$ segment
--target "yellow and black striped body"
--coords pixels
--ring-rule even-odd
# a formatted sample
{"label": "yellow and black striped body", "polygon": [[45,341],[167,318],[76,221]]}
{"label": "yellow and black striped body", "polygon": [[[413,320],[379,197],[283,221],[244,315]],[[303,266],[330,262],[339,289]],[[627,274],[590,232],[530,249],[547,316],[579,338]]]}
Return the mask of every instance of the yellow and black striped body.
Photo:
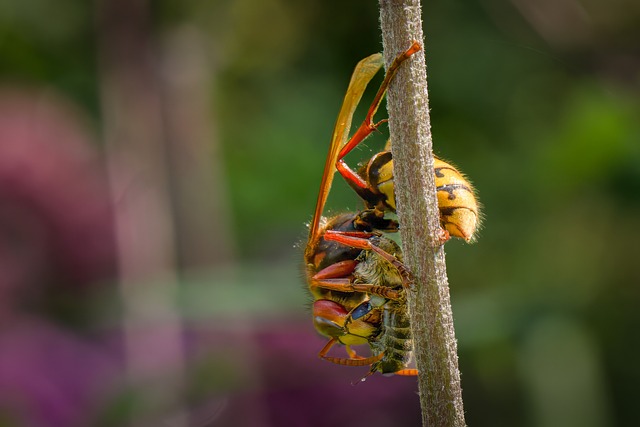
{"label": "yellow and black striped body", "polygon": [[[404,297],[404,280],[398,269],[373,251],[363,251],[358,258],[359,263],[354,273],[355,281],[363,283],[375,283],[401,292],[402,298],[395,300],[372,296],[369,302],[372,312],[379,311],[380,321],[376,335],[370,338],[369,343],[373,356],[383,354],[383,358],[371,366],[371,373],[376,371],[386,374],[396,373],[406,368],[412,354],[412,346],[411,331],[406,299]],[[400,247],[393,241],[383,236],[371,238],[377,246],[396,257],[400,261],[402,261],[402,253]]]}
{"label": "yellow and black striped body", "polygon": [[[435,178],[441,225],[452,236],[461,238],[469,242],[474,240],[474,236],[480,224],[480,206],[477,200],[473,186],[460,171],[450,164],[436,157],[434,161]],[[373,208],[383,211],[396,211],[395,192],[393,172],[393,161],[391,151],[386,150],[376,154],[358,171],[358,175],[369,184],[367,188],[361,188],[348,181],[351,186],[361,197],[369,208]]]}
{"label": "yellow and black striped body", "polygon": [[434,164],[435,178],[440,216],[442,226],[453,236],[462,238],[467,241],[472,241],[480,223],[479,210],[479,204],[472,186],[462,173],[457,170],[454,166],[438,158],[434,158]]}
{"label": "yellow and black striped body", "polygon": [[371,371],[378,371],[384,374],[397,372],[406,368],[412,356],[412,340],[411,331],[406,302],[392,301],[388,301],[382,308],[382,317],[380,331],[375,340],[370,341],[370,346],[374,355],[384,353],[383,358],[378,362],[372,366]]}

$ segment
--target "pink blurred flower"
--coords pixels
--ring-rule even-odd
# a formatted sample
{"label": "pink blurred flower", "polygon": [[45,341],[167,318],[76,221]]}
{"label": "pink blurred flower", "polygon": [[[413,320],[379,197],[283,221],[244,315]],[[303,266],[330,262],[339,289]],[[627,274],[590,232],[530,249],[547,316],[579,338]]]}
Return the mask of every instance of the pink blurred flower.
{"label": "pink blurred flower", "polygon": [[0,419],[16,426],[82,426],[87,424],[109,384],[108,379],[116,377],[117,365],[106,357],[100,343],[73,330],[60,327],[60,320],[47,313],[48,298],[66,292],[75,297],[74,303],[81,308],[83,301],[79,291],[101,281],[107,281],[115,276],[115,250],[109,192],[101,159],[77,112],[66,103],[48,94],[14,89],[0,89]]}
{"label": "pink blurred flower", "polygon": [[66,286],[85,285],[113,277],[115,261],[113,224],[103,164],[79,114],[66,103],[48,94],[31,91],[0,89],[0,289],[5,305],[8,297],[15,303],[15,292],[38,292],[44,285]]}

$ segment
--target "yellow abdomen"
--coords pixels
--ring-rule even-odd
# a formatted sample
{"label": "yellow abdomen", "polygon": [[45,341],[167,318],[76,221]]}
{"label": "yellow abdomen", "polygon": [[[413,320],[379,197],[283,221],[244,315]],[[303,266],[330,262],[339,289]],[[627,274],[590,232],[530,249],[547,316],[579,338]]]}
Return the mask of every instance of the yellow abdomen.
{"label": "yellow abdomen", "polygon": [[441,223],[444,228],[453,236],[462,238],[467,241],[473,240],[474,235],[479,225],[480,220],[479,215],[479,205],[476,199],[474,190],[472,186],[460,172],[453,166],[436,157],[434,160],[435,178]]}

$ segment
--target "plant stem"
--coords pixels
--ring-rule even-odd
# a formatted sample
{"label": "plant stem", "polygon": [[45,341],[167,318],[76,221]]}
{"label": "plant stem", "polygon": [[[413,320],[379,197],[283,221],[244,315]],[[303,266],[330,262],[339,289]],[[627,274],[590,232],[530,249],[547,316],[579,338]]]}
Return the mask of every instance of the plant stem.
{"label": "plant stem", "polygon": [[[419,387],[424,426],[465,426],[456,343],[443,247],[440,243],[441,230],[435,184],[427,89],[425,58],[421,51],[403,64],[389,88],[387,104],[394,162],[394,179],[398,218],[400,223],[405,261],[415,277],[415,285],[408,297],[416,361],[419,372]],[[396,55],[407,48],[413,40],[423,41],[420,0],[380,0],[380,11],[385,63],[387,67]]]}

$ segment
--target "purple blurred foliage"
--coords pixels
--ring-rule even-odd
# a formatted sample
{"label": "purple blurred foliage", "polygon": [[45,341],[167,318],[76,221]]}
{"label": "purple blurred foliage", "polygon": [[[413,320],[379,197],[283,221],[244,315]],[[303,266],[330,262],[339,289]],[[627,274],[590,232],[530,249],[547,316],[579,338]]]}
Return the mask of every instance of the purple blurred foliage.
{"label": "purple blurred foliage", "polygon": [[[327,426],[371,427],[395,425],[421,426],[421,416],[417,391],[417,379],[410,377],[384,377],[378,374],[371,376],[364,382],[359,382],[369,369],[340,366],[320,360],[316,355],[327,341],[316,334],[310,321],[296,319],[266,323],[248,332],[222,332],[200,331],[194,340],[199,356],[191,363],[192,368],[207,361],[216,365],[211,374],[212,389],[195,408],[191,427],[250,426],[322,427]],[[233,381],[237,387],[225,387],[225,381]],[[345,351],[338,346],[337,355]],[[229,370],[232,361],[236,365]],[[238,382],[245,386],[237,388]]]}
{"label": "purple blurred foliage", "polygon": [[71,329],[60,327],[60,320],[46,310],[49,297],[66,292],[72,295],[77,306],[83,306],[82,291],[115,277],[115,247],[110,200],[103,163],[79,113],[68,103],[49,92],[0,88],[0,424],[12,426],[56,427],[86,426],[88,421],[117,370],[116,365],[105,357],[100,344]]}
{"label": "purple blurred foliage", "polygon": [[99,344],[81,338],[75,334],[56,328],[42,321],[21,319],[5,326],[0,332],[0,413],[16,423],[8,426],[45,427],[61,427],[88,426],[106,400],[106,395],[113,390],[119,369],[115,363],[107,357]]}
{"label": "purple blurred foliage", "polygon": [[112,215],[104,165],[80,116],[73,108],[50,93],[12,89],[0,89],[0,266],[1,288],[3,293],[18,288],[29,288],[52,284],[69,286],[86,285],[113,278],[115,273],[115,249]]}

